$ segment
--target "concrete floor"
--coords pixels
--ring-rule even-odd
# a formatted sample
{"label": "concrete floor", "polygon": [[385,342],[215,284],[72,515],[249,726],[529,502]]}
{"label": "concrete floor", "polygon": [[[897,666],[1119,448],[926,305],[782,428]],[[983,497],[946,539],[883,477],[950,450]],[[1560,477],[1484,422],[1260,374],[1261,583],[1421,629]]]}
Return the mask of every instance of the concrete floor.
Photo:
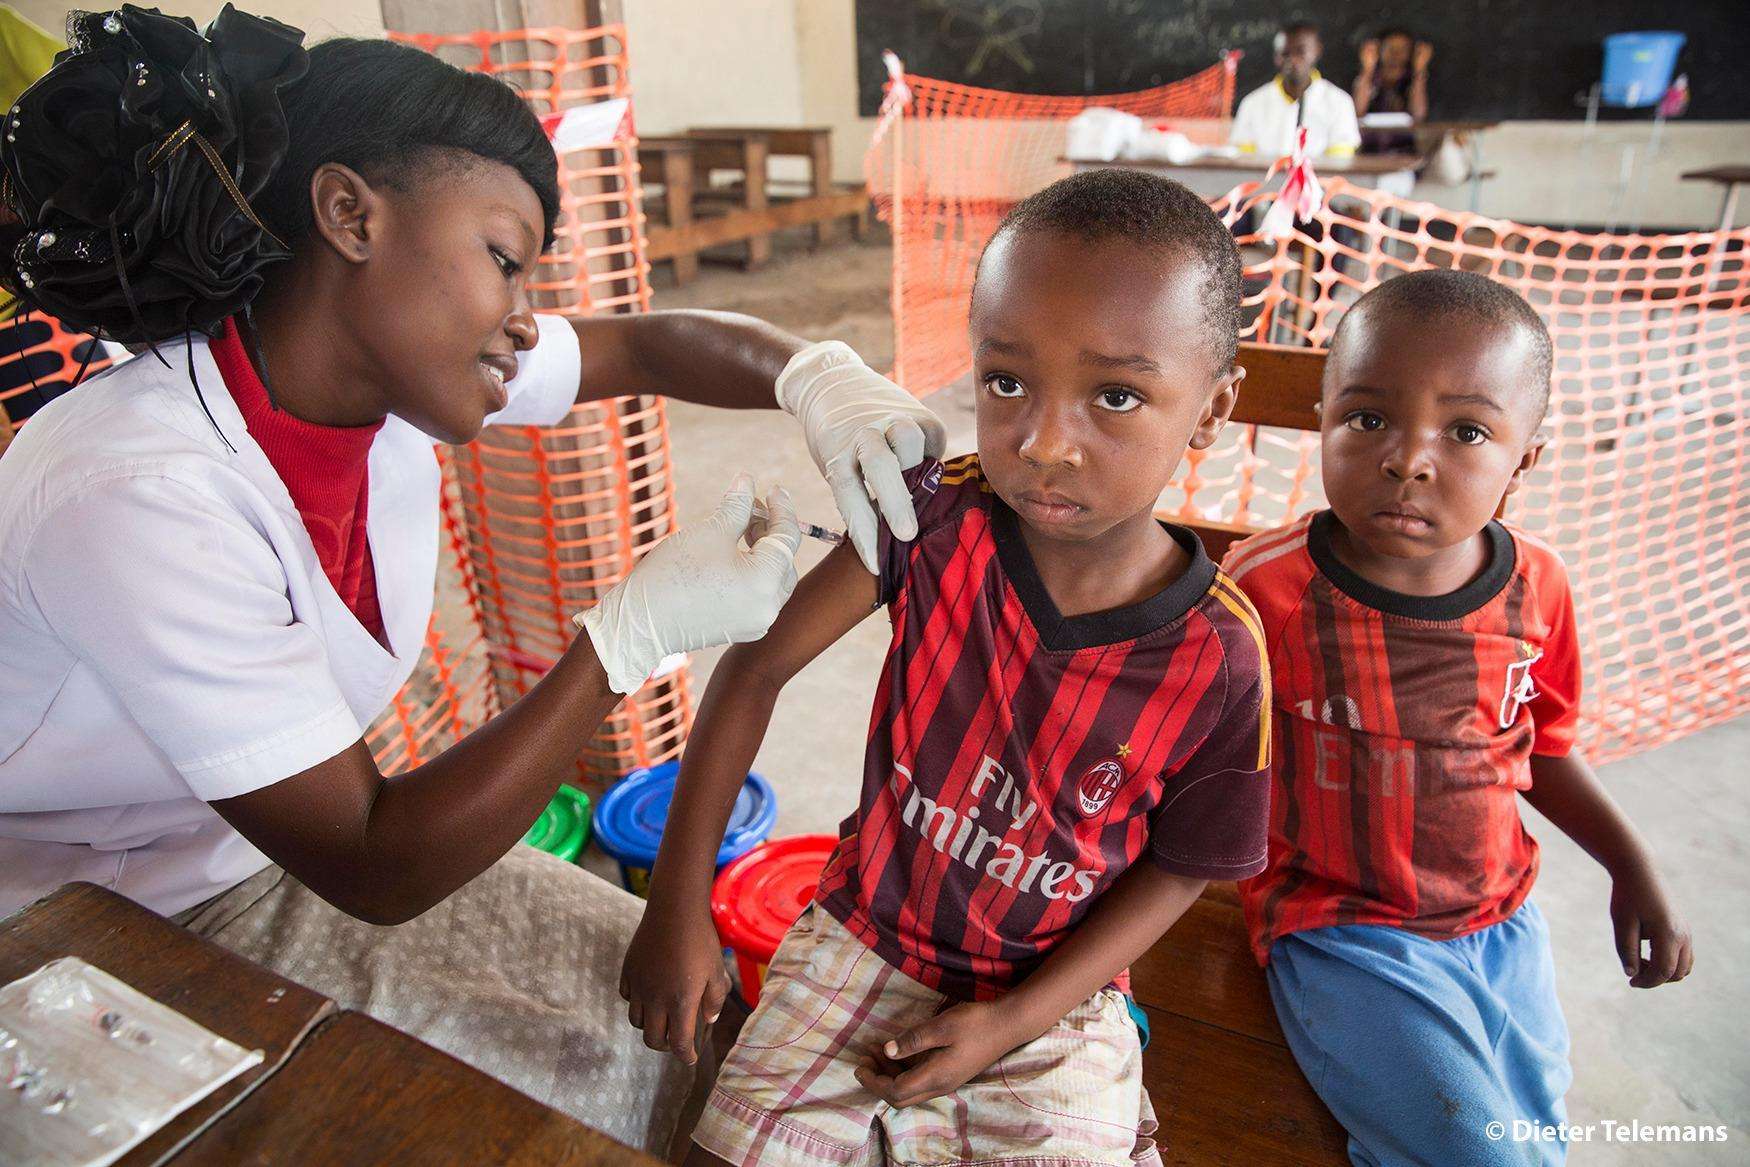
{"label": "concrete floor", "polygon": [[[1629,989],[1614,958],[1606,876],[1583,852],[1525,805],[1525,818],[1545,850],[1537,899],[1550,922],[1562,1002],[1572,1031],[1575,1083],[1568,1099],[1572,1123],[1597,1125],[1591,1143],[1574,1143],[1571,1162],[1587,1164],[1738,1164],[1750,1162],[1750,967],[1750,856],[1743,839],[1750,808],[1750,718],[1741,718],[1600,771],[1606,784],[1651,841],[1696,938],[1697,970],[1684,984],[1651,991]],[[813,664],[787,690],[756,766],[779,791],[779,835],[832,831],[855,804],[870,702],[888,637],[886,620],[875,615]],[[755,275],[709,266],[687,289],[674,289],[665,271],[657,275],[656,307],[707,307],[751,312],[812,339],[845,339],[878,369],[891,362],[888,249],[883,243],[842,244],[810,252],[786,239],[772,264]],[[777,413],[737,414],[673,403],[670,413],[682,521],[706,514],[737,468],[789,487],[804,518],[837,526],[837,515],[792,422]],[[1728,1126],[1728,1140],[1712,1146],[1606,1142],[1605,1122]],[[930,400],[950,423],[950,453],[973,449],[972,409],[965,396],[946,391]],[[695,657],[696,691],[702,695],[717,653]],[[825,547],[805,540],[803,570],[820,559]]]}

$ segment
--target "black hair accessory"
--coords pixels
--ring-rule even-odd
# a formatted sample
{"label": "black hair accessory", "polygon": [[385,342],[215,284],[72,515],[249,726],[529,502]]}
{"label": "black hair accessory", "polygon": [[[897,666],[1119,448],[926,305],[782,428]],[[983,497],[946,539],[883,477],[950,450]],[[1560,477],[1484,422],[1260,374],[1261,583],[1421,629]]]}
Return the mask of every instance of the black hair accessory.
{"label": "black hair accessory", "polygon": [[101,333],[129,345],[148,345],[197,329],[210,335],[256,296],[267,267],[291,254],[250,206],[287,153],[288,130],[279,92],[302,77],[309,66],[301,30],[226,5],[202,35],[190,20],[128,5],[108,13],[74,12],[68,18],[69,49],[18,100],[0,124],[0,199],[17,219],[0,233],[0,283],[27,305],[54,315],[71,327]]}

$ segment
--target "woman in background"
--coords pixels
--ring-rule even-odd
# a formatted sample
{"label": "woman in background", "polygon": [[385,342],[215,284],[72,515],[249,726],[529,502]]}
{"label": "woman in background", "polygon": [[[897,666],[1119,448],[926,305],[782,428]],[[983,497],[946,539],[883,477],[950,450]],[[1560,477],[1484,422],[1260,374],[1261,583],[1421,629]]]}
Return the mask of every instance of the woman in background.
{"label": "woman in background", "polygon": [[[1371,113],[1407,113],[1418,126],[1428,118],[1428,72],[1433,53],[1432,44],[1415,40],[1407,30],[1393,28],[1382,31],[1377,38],[1365,41],[1359,49],[1360,71],[1351,90],[1357,115],[1362,118]],[[1362,153],[1414,153],[1416,142],[1413,128],[1369,129],[1362,124]]]}

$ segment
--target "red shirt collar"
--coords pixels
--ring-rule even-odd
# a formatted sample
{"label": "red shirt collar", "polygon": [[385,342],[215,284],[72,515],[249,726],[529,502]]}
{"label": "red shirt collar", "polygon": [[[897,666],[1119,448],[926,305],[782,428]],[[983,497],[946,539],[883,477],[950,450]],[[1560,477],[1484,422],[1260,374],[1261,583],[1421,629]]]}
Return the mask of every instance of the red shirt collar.
{"label": "red shirt collar", "polygon": [[383,422],[354,427],[329,426],[305,421],[273,406],[261,377],[254,368],[234,320],[226,320],[222,335],[208,346],[210,352],[248,430],[289,487],[300,510],[313,509],[326,512],[351,507],[358,494],[372,444]]}

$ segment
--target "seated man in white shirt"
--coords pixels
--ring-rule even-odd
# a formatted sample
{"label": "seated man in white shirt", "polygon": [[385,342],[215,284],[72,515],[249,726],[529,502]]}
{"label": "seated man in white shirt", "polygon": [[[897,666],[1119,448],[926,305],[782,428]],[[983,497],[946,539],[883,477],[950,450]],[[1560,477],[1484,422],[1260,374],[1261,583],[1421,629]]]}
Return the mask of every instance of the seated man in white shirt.
{"label": "seated man in white shirt", "polygon": [[1323,78],[1315,67],[1322,53],[1322,42],[1316,24],[1297,22],[1286,25],[1274,38],[1275,60],[1279,73],[1272,81],[1248,94],[1240,103],[1231,127],[1230,142],[1244,153],[1259,153],[1271,157],[1285,156],[1293,150],[1296,129],[1303,125],[1308,129],[1308,153],[1345,158],[1354,154],[1361,140],[1352,98],[1343,89]]}

